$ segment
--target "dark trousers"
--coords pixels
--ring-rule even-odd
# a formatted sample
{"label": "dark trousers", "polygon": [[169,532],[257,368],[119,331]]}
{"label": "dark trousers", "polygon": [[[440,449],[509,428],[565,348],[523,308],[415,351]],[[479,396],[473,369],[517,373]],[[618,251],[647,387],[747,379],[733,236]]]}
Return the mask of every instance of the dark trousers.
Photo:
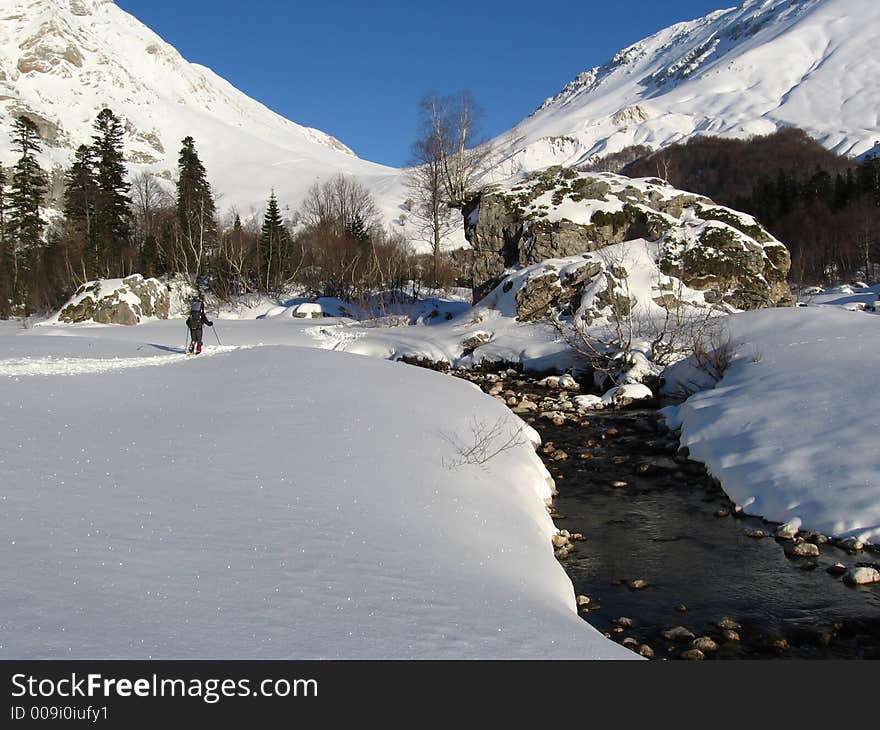
{"label": "dark trousers", "polygon": [[202,346],[203,336],[203,327],[199,326],[201,327],[195,328],[190,328],[191,342],[191,350],[196,344],[200,350]]}

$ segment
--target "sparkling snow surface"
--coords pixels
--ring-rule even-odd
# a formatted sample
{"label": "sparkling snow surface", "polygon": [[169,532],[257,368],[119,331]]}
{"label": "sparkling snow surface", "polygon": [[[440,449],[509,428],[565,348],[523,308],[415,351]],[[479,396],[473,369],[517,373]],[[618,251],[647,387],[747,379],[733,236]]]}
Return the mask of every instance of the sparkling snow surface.
{"label": "sparkling snow surface", "polygon": [[189,359],[179,354],[186,330],[179,321],[124,327],[43,327],[27,330],[0,324],[0,581],[3,586],[0,655],[7,658],[316,658],[467,658],[630,658],[636,655],[606,640],[576,615],[572,585],[551,552],[553,526],[542,501],[549,493],[545,469],[527,441],[533,432],[524,428],[519,445],[482,466],[454,464],[475,420],[516,430],[524,425],[499,403],[461,380],[378,359],[280,344],[257,346],[262,340],[317,342],[306,334],[314,321],[279,318],[248,322],[217,321],[220,335],[253,347],[226,346]]}

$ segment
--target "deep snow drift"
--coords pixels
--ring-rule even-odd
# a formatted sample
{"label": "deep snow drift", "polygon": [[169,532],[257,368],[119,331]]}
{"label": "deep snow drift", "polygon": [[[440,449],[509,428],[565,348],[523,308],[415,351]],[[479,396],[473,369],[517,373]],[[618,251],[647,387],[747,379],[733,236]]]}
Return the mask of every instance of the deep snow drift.
{"label": "deep snow drift", "polygon": [[[717,387],[691,397],[680,407],[667,410],[670,426],[682,428],[681,443],[719,479],[728,495],[748,513],[783,522],[799,520],[804,529],[876,542],[880,536],[880,450],[877,446],[880,418],[877,408],[877,364],[880,360],[880,315],[826,306],[746,312],[730,317],[728,326],[738,354]],[[666,372],[670,380],[688,379],[686,366]]]}
{"label": "deep snow drift", "polygon": [[[572,585],[551,552],[553,526],[542,501],[549,493],[545,470],[523,432],[516,446],[485,464],[454,467],[475,423],[499,424],[504,435],[524,426],[501,405],[461,380],[377,359],[285,346],[216,349],[190,360],[179,354],[184,329],[178,321],[127,327],[102,326],[0,327],[0,558],[0,578],[4,586],[0,655],[9,658],[111,657],[118,658],[300,658],[633,657],[633,653],[606,640],[576,615]],[[304,335],[315,320],[276,319],[222,323],[223,338],[254,346],[270,328],[279,342]]]}

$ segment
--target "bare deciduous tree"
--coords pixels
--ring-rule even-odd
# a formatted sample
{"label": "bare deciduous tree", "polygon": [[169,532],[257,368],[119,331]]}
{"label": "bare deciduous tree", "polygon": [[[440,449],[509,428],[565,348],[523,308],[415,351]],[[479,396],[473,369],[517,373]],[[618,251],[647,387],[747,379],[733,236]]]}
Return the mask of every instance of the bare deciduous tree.
{"label": "bare deciduous tree", "polygon": [[450,96],[427,95],[419,102],[420,133],[412,148],[407,184],[415,200],[411,213],[418,226],[418,238],[430,244],[433,258],[433,277],[435,284],[438,280],[443,240],[457,227],[454,212],[486,187],[485,177],[493,150],[489,144],[480,144],[480,120],[482,113],[469,92],[463,91]]}
{"label": "bare deciduous tree", "polygon": [[301,208],[301,220],[308,228],[329,228],[337,235],[350,233],[357,220],[367,232],[381,224],[381,215],[371,194],[362,184],[352,177],[339,174],[323,184],[316,182],[309,190]]}
{"label": "bare deciduous tree", "polygon": [[406,183],[415,200],[411,207],[411,215],[417,227],[416,237],[430,245],[433,263],[433,280],[432,285],[437,286],[444,238],[455,229],[457,216],[454,211],[448,204],[445,192],[443,168],[437,142],[433,137],[426,137],[415,142],[412,148],[411,168],[407,174]]}

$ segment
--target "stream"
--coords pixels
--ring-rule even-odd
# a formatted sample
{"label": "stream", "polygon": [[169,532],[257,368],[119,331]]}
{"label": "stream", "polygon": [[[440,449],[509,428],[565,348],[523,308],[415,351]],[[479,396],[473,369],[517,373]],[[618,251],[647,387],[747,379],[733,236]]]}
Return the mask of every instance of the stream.
{"label": "stream", "polygon": [[[773,538],[776,525],[738,513],[716,481],[699,464],[678,453],[678,438],[666,429],[656,409],[592,411],[581,415],[568,414],[564,425],[538,413],[519,414],[539,432],[544,442],[539,452],[555,480],[559,494],[554,498],[551,514],[558,529],[585,536],[571,555],[560,559],[581,601],[580,614],[598,630],[648,657],[660,659],[795,658],[880,658],[880,585],[853,588],[827,570],[834,565],[880,565],[880,552],[873,546],[857,552],[829,542],[822,536],[806,534],[806,541],[819,544],[819,558],[788,558],[784,551],[786,542]],[[508,372],[503,398],[564,403],[568,394],[548,390],[525,376]],[[464,375],[498,396],[498,381]],[[693,653],[694,639],[703,650]]]}

